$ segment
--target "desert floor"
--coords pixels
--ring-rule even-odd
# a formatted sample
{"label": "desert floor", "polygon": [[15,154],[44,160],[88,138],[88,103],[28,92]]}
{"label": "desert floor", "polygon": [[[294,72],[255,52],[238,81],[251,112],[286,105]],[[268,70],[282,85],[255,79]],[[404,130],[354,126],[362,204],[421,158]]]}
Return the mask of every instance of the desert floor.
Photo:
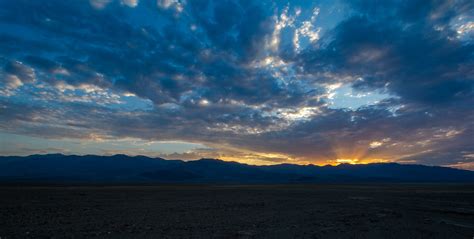
{"label": "desert floor", "polygon": [[474,185],[440,184],[372,184],[326,185],[172,185],[126,186],[49,186],[4,185],[0,187],[0,239],[15,238],[398,238],[474,238]]}

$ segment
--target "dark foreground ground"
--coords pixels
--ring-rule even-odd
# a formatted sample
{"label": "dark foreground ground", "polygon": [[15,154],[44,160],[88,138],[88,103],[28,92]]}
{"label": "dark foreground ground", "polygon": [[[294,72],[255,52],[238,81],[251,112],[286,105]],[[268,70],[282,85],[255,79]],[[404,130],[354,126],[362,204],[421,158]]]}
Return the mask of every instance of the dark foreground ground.
{"label": "dark foreground ground", "polygon": [[395,184],[393,185],[278,185],[256,186],[98,186],[70,187],[62,186],[50,187],[0,186],[0,238],[7,238],[398,238],[474,238],[474,185],[419,185]]}

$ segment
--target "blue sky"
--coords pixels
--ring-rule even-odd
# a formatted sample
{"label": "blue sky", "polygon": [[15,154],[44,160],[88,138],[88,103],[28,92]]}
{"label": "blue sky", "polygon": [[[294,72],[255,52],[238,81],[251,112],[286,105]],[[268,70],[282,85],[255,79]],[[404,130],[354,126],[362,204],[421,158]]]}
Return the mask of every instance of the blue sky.
{"label": "blue sky", "polygon": [[191,160],[203,157],[212,157],[255,164],[294,163],[334,164],[339,163],[396,162],[474,168],[474,61],[474,2],[465,0],[332,1],[176,0],[90,0],[60,1],[0,0],[0,155],[25,155],[39,153],[100,154],[108,155],[118,153]]}

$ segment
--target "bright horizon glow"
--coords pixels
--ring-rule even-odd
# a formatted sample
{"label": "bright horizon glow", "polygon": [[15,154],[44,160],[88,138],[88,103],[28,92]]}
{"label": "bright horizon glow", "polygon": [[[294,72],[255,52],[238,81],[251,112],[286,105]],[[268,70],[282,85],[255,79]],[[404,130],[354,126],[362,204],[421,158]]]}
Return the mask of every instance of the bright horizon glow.
{"label": "bright horizon glow", "polygon": [[[197,160],[203,158],[213,158],[223,160],[255,165],[272,165],[284,163],[289,163],[303,165],[313,164],[318,166],[331,165],[337,165],[346,163],[351,164],[363,164],[385,162],[390,160],[378,159],[337,158],[336,159],[304,160],[300,160],[292,158],[288,155],[276,153],[265,153],[249,151],[242,153],[235,149],[223,149],[217,150],[202,144],[193,143],[181,141],[151,141],[149,142],[138,139],[121,139],[117,140],[109,139],[97,139],[89,142],[79,141],[72,139],[63,139],[59,140],[49,139],[44,139],[40,141],[33,137],[2,133],[0,139],[0,154],[7,156],[26,156],[36,154],[53,154],[58,153],[68,155],[99,155],[110,156],[118,154],[122,154],[130,156],[137,156],[141,155],[151,157],[159,157],[171,160],[178,159],[186,161]],[[8,150],[14,146],[26,145],[32,146],[32,148],[22,148],[27,152],[13,151]],[[57,145],[71,150],[63,151],[50,147],[49,149],[46,145]],[[88,152],[80,152],[86,147]],[[124,143],[129,145],[124,150]]]}

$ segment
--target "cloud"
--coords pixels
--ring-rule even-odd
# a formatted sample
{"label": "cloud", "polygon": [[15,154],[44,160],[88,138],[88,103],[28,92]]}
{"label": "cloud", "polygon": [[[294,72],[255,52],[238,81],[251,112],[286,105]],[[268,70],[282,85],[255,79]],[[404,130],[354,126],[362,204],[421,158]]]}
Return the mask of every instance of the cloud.
{"label": "cloud", "polygon": [[113,0],[89,0],[90,3],[92,7],[94,7],[96,9],[103,9]]}
{"label": "cloud", "polygon": [[137,6],[139,2],[139,0],[121,0],[121,3],[129,7],[132,7],[133,8]]}
{"label": "cloud", "polygon": [[474,94],[473,49],[470,12],[474,7],[471,1],[442,1],[438,2],[412,1],[386,1],[376,4],[371,1],[326,2],[222,1],[168,1],[98,0],[66,2],[57,0],[39,1],[1,1],[0,54],[1,72],[0,121],[4,132],[47,138],[74,138],[88,141],[98,136],[118,139],[130,137],[146,140],[178,140],[210,145],[221,153],[192,152],[182,157],[214,156],[257,162],[334,162],[338,159],[377,160],[403,160],[442,165],[451,164],[469,165],[473,158],[465,158],[473,149],[462,141],[473,136]]}
{"label": "cloud", "polygon": [[463,43],[452,38],[456,33],[452,30],[437,31],[436,26],[447,25],[457,16],[472,8],[472,4],[467,1],[461,1],[454,3],[454,8],[445,8],[440,5],[431,5],[426,12],[420,11],[416,1],[409,1],[402,7],[394,7],[391,1],[380,4],[375,4],[364,1],[360,1],[357,5],[361,10],[358,15],[349,18],[341,22],[328,37],[334,39],[323,49],[310,50],[304,54],[302,60],[308,69],[322,70],[321,66],[339,74],[355,75],[363,79],[354,83],[354,88],[362,88],[377,89],[384,88],[408,101],[415,101],[427,104],[438,104],[471,98],[473,94],[473,80],[470,73],[473,63],[472,55],[473,49],[472,43]]}
{"label": "cloud", "polygon": [[2,73],[0,75],[0,82],[2,82],[2,86],[0,88],[0,94],[6,96],[10,96],[15,94],[15,90],[27,83],[33,83],[35,80],[35,73],[33,69],[19,62],[14,61],[12,62],[8,62],[5,66]]}

